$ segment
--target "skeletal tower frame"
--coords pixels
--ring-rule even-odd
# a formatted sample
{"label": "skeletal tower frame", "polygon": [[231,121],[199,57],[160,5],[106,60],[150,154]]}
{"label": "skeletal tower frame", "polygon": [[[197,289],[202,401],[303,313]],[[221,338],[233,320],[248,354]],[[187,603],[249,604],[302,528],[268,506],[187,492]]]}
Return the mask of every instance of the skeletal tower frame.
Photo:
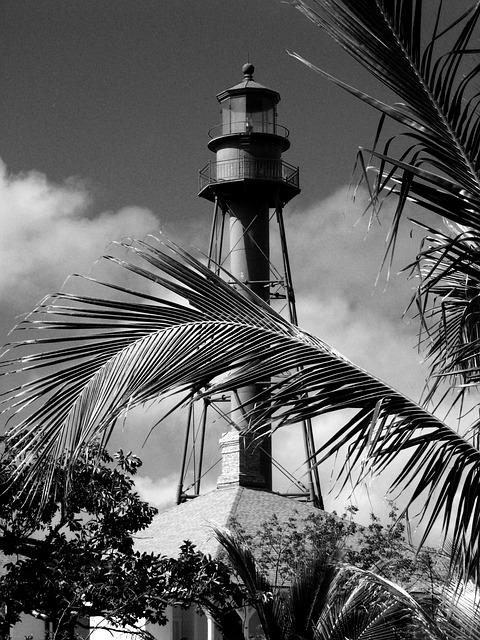
{"label": "skeletal tower frame", "polygon": [[[276,299],[284,299],[289,320],[297,325],[297,313],[283,215],[284,206],[299,193],[299,169],[283,161],[282,153],[290,147],[289,130],[277,123],[276,107],[280,99],[278,93],[253,81],[253,65],[247,63],[243,68],[244,78],[242,82],[220,93],[217,98],[222,107],[222,123],[210,130],[208,148],[216,154],[216,159],[209,162],[199,174],[199,196],[215,204],[208,253],[209,267],[217,271],[229,259],[228,271],[248,288],[241,293],[248,296],[249,289],[267,302]],[[261,446],[252,446],[253,442],[241,434],[248,425],[244,418],[246,409],[254,407],[254,396],[268,384],[268,380],[238,390],[229,398],[204,398],[200,423],[196,422],[193,401],[189,409],[176,503],[200,494],[205,441],[209,413],[213,407],[221,415],[229,414],[229,423],[236,425],[232,431],[247,439],[243,445],[250,460],[245,483],[272,490],[272,465],[284,473],[298,487],[293,496],[306,499],[323,509],[323,502],[315,453],[316,449],[311,421],[306,419],[302,424],[305,460],[307,465],[307,481],[305,485],[279,466],[272,456],[271,439],[267,425]],[[272,219],[276,221],[282,260],[281,271],[272,269],[270,261],[270,230]],[[252,456],[255,470],[248,479]],[[221,405],[226,401],[230,402],[229,410],[222,409]],[[186,490],[187,472],[193,479]],[[189,463],[193,461],[193,469],[188,471]]]}

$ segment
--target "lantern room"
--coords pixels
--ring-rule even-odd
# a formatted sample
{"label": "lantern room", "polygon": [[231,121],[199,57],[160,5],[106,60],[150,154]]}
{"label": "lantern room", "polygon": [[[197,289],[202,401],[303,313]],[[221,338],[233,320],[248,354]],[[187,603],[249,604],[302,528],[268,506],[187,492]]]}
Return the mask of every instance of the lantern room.
{"label": "lantern room", "polygon": [[[253,80],[254,67],[251,63],[243,66],[244,81],[237,85],[220,93],[217,97],[222,107],[221,111],[222,115],[221,135],[240,133],[259,133],[276,134],[276,106],[280,100],[280,96],[277,92],[264,87]],[[217,133],[214,128],[211,133]]]}
{"label": "lantern room", "polygon": [[245,189],[257,190],[261,188],[271,204],[279,195],[283,205],[299,192],[298,177],[298,169],[282,161],[282,153],[290,147],[288,128],[277,124],[277,105],[281,99],[279,93],[254,81],[253,76],[254,68],[252,64],[248,63],[243,66],[243,81],[236,85],[219,93],[217,99],[221,106],[221,122],[210,130],[208,148],[216,154],[216,161],[211,161],[200,173],[200,195],[213,202],[218,197],[234,194],[239,185],[234,185],[240,181]]}

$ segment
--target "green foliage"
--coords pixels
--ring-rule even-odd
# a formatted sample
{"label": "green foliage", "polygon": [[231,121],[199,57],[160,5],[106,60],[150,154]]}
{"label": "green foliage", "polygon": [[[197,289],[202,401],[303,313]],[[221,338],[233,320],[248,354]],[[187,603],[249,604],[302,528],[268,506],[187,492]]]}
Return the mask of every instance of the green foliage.
{"label": "green foliage", "polygon": [[[135,626],[142,617],[153,623],[165,624],[165,607],[173,603],[202,605],[207,601],[220,610],[223,598],[235,598],[238,587],[233,583],[226,567],[195,550],[192,545],[185,544],[177,560],[151,553],[140,553],[134,550],[134,535],[149,525],[156,511],[136,494],[131,476],[141,463],[135,456],[119,452],[114,459],[105,452],[85,449],[71,476],[66,495],[49,493],[46,511],[42,511],[42,521],[37,523],[38,512],[30,503],[22,505],[15,487],[2,481],[4,499],[0,508],[0,550],[9,557],[5,574],[0,577],[0,602],[6,603],[6,612],[3,622],[4,632],[25,613],[43,617],[53,623],[54,636],[60,640],[73,637],[75,627],[82,624],[91,616],[104,616],[114,627]],[[12,462],[5,455],[0,462],[0,479],[8,478],[3,472]]]}
{"label": "green foliage", "polygon": [[442,562],[442,554],[426,547],[419,552],[406,540],[404,523],[398,519],[398,508],[391,504],[390,521],[386,526],[382,525],[379,518],[371,513],[371,523],[366,527],[357,524],[353,519],[358,509],[351,507],[342,517],[324,512],[312,513],[303,518],[291,517],[285,522],[281,522],[275,515],[261,524],[256,532],[249,534],[235,521],[232,528],[252,549],[259,568],[276,585],[280,587],[291,584],[301,570],[310,564],[313,556],[323,559],[325,565],[335,559],[377,574],[409,590],[430,590],[430,585],[446,579],[446,570]]}
{"label": "green foliage", "polygon": [[417,638],[436,640],[472,640],[480,637],[480,609],[473,585],[463,592],[448,575],[448,556],[429,548],[417,554],[406,538],[404,524],[399,520],[396,507],[391,504],[390,521],[385,527],[373,513],[367,527],[357,525],[352,518],[358,510],[352,508],[343,516],[318,512],[304,518],[294,517],[283,523],[275,516],[261,524],[250,536],[235,522],[234,531],[216,530],[216,535],[225,550],[225,558],[237,575],[243,589],[244,602],[255,608],[259,616],[264,638],[275,640],[298,638],[317,640],[343,640],[347,638],[411,640]]}
{"label": "green foliage", "polygon": [[273,584],[261,570],[250,543],[243,537],[230,531],[217,529],[216,536],[224,548],[229,561],[236,572],[246,592],[246,602],[256,609],[265,640],[344,640],[348,638],[362,638],[366,640],[404,640],[415,638],[438,640],[442,639],[441,631],[426,610],[403,589],[377,574],[349,565],[338,565],[327,558],[323,545],[318,554],[311,552],[305,555],[303,562],[297,564],[288,590]]}

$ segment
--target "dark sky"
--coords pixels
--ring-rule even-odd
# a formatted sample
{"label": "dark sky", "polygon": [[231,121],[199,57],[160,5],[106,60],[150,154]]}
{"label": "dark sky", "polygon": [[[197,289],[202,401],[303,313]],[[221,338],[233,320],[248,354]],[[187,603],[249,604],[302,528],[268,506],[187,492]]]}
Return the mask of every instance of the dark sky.
{"label": "dark sky", "polygon": [[205,205],[196,201],[197,171],[209,160],[207,131],[219,121],[215,94],[241,80],[241,67],[248,58],[256,65],[256,80],[279,91],[283,97],[278,120],[292,130],[292,148],[288,160],[302,166],[303,202],[309,202],[349,180],[358,141],[370,142],[375,115],[359,104],[352,115],[352,100],[289,57],[285,50],[296,50],[335,73],[343,72],[346,59],[316,28],[291,7],[277,0],[229,2],[218,0],[3,0],[0,9],[0,75],[2,82],[0,133],[0,155],[12,173],[35,168],[57,183],[72,175],[86,180],[95,195],[97,207],[117,208],[132,204],[148,207],[164,221],[206,213]]}

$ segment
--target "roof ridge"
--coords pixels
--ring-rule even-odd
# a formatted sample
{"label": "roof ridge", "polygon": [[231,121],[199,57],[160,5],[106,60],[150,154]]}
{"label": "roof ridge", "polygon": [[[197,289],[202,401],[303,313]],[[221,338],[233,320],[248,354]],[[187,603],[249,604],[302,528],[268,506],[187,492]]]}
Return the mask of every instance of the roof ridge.
{"label": "roof ridge", "polygon": [[234,519],[243,493],[245,488],[241,486],[237,488],[239,489],[239,490],[234,499],[232,502],[231,508],[226,520],[226,523],[228,527],[230,526],[230,522]]}

